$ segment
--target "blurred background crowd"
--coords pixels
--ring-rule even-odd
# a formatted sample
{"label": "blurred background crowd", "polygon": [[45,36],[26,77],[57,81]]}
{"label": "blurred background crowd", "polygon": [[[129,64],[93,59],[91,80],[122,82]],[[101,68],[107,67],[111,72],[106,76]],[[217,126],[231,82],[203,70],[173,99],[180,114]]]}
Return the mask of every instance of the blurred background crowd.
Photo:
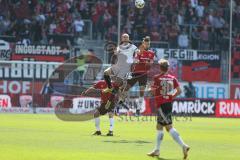
{"label": "blurred background crowd", "polygon": [[[229,29],[230,5],[228,0],[156,0],[146,1],[146,5],[143,10],[137,9],[134,5],[134,0],[122,0],[121,11],[121,32],[128,32],[133,40],[141,40],[143,36],[150,35],[153,42],[154,41],[166,43],[168,48],[188,48],[206,50],[228,50],[229,46]],[[40,43],[45,44],[50,43],[54,43],[54,39],[50,35],[62,35],[68,37],[79,37],[83,39],[91,23],[90,39],[99,40],[106,40],[117,41],[118,0],[81,0],[77,1],[71,0],[0,0],[0,36],[15,36],[17,43],[31,44],[32,43]],[[235,47],[240,46],[240,0],[234,0],[233,9],[233,43]],[[73,40],[68,43],[76,42]]]}

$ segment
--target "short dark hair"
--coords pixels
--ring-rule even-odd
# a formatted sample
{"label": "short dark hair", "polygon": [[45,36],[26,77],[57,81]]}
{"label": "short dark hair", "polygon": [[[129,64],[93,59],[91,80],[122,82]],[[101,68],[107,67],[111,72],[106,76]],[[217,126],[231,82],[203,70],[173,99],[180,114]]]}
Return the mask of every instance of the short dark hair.
{"label": "short dark hair", "polygon": [[147,36],[143,38],[143,41],[146,42],[150,42],[150,36]]}

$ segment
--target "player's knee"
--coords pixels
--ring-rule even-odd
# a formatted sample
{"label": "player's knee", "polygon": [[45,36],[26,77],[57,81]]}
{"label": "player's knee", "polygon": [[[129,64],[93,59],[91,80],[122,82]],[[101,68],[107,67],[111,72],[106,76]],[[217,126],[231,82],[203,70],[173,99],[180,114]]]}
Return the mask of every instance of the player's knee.
{"label": "player's knee", "polygon": [[110,75],[111,73],[111,69],[109,68],[104,71],[104,75]]}
{"label": "player's knee", "polygon": [[171,129],[173,127],[171,126],[173,125],[166,125],[165,127],[168,133]]}
{"label": "player's knee", "polygon": [[108,116],[109,114],[109,118],[113,118],[113,116],[114,116],[112,112],[109,112]]}
{"label": "player's knee", "polygon": [[97,109],[94,113],[94,118],[96,118],[100,116],[100,114],[98,110]]}
{"label": "player's knee", "polygon": [[161,124],[157,124],[156,127],[157,130],[163,130],[163,126]]}
{"label": "player's knee", "polygon": [[104,72],[104,75],[108,75],[108,71],[106,69]]}

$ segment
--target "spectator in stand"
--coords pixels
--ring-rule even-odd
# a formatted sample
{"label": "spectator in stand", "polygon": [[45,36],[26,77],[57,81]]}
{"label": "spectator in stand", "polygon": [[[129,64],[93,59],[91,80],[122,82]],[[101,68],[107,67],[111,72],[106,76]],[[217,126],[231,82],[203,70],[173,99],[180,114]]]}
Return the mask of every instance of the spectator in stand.
{"label": "spectator in stand", "polygon": [[10,26],[11,26],[11,22],[9,18],[10,17],[0,16],[0,35],[8,31]]}
{"label": "spectator in stand", "polygon": [[192,32],[191,37],[192,45],[192,49],[199,49],[199,46],[200,34],[197,27],[195,27]]}
{"label": "spectator in stand", "polygon": [[88,13],[89,15],[89,10],[87,1],[85,0],[81,0],[81,1],[76,3],[76,7],[78,11],[82,17],[84,19],[88,19],[89,17]]}
{"label": "spectator in stand", "polygon": [[234,40],[234,45],[240,47],[240,33],[238,32]]}
{"label": "spectator in stand", "polygon": [[215,27],[217,30],[223,28],[225,24],[225,21],[221,15],[221,14],[222,13],[218,12],[216,17],[213,18],[213,25],[212,23],[213,27]]}
{"label": "spectator in stand", "polygon": [[189,26],[192,27],[192,28],[197,26],[198,24],[199,26],[198,22],[199,24],[197,17],[195,16],[193,17],[192,18],[190,22],[189,21]]}
{"label": "spectator in stand", "polygon": [[109,10],[105,10],[104,14],[103,15],[103,23],[105,30],[109,30],[108,29],[111,25],[111,21],[112,17],[108,11]]}
{"label": "spectator in stand", "polygon": [[217,36],[214,28],[212,26],[208,35],[209,39],[209,49],[211,50],[215,50],[216,46],[216,40]]}
{"label": "spectator in stand", "polygon": [[178,47],[182,49],[187,49],[189,45],[189,41],[188,36],[186,32],[186,30],[184,27],[182,32],[178,37]]}
{"label": "spectator in stand", "polygon": [[138,34],[138,38],[139,40],[141,36],[140,33],[141,35],[144,27],[144,23],[143,23],[145,19],[143,16],[144,15],[138,15],[136,19],[134,24],[134,28],[135,28]]}
{"label": "spectator in stand", "polygon": [[240,3],[236,8],[236,9],[233,14],[233,21],[234,23],[233,24],[234,28],[240,28]]}
{"label": "spectator in stand", "polygon": [[205,7],[203,6],[202,2],[199,2],[199,4],[195,9],[197,14],[196,15],[200,18],[202,18],[204,15],[204,11]]}
{"label": "spectator in stand", "polygon": [[169,33],[168,37],[169,37],[170,48],[177,48],[177,40],[178,36],[179,28],[177,24],[173,25],[172,25],[168,33]]}
{"label": "spectator in stand", "polygon": [[77,37],[78,35],[78,37],[81,36],[82,36],[83,28],[85,24],[83,20],[82,21],[81,16],[78,16],[74,21],[73,23],[74,27],[74,29]]}
{"label": "spectator in stand", "polygon": [[67,32],[67,28],[66,24],[64,20],[60,21],[58,21],[57,26],[55,30],[55,33],[58,34],[63,34]]}
{"label": "spectator in stand", "polygon": [[229,31],[227,30],[221,29],[221,36],[222,34],[220,41],[220,50],[223,51],[228,51],[229,49]]}
{"label": "spectator in stand", "polygon": [[157,27],[156,26],[154,27],[153,28],[151,32],[151,40],[154,41],[160,41],[160,35]]}
{"label": "spectator in stand", "polygon": [[55,33],[56,27],[57,29],[57,25],[55,20],[52,20],[51,24],[49,25],[49,29],[48,30],[49,34],[51,34]]}
{"label": "spectator in stand", "polygon": [[225,25],[225,21],[221,16],[219,13],[219,11],[214,18],[213,16],[212,25],[215,29],[217,36],[217,42],[220,43],[221,35],[220,30],[221,32],[221,30],[224,26]]}
{"label": "spectator in stand", "polygon": [[91,18],[93,26],[93,39],[97,39],[98,37],[98,28],[99,14],[97,8],[96,10],[96,6],[93,6],[91,10],[92,11],[91,16],[92,14]]}
{"label": "spectator in stand", "polygon": [[183,11],[179,11],[178,15],[177,16],[177,21],[179,26],[183,26],[184,24],[184,18]]}
{"label": "spectator in stand", "polygon": [[188,85],[184,85],[184,92],[185,98],[196,98],[196,93],[195,88],[192,83],[193,82],[189,82]]}
{"label": "spectator in stand", "polygon": [[32,26],[31,31],[33,35],[33,42],[38,43],[42,41],[43,39],[43,34],[42,36],[43,32],[43,27],[41,23],[37,21],[35,21]]}
{"label": "spectator in stand", "polygon": [[130,36],[131,38],[133,26],[134,22],[130,14],[126,20],[126,22],[124,27],[126,30],[126,34],[127,32]]}
{"label": "spectator in stand", "polygon": [[107,35],[108,36],[106,36],[109,41],[117,42],[117,37],[118,39],[117,32],[117,27],[114,25],[112,25],[109,29]]}
{"label": "spectator in stand", "polygon": [[208,50],[209,48],[209,36],[208,27],[206,26],[205,25],[203,29],[200,33],[200,49],[203,50]]}
{"label": "spectator in stand", "polygon": [[195,9],[198,5],[198,0],[192,0],[190,1],[191,7]]}
{"label": "spectator in stand", "polygon": [[147,20],[148,28],[152,28],[156,27],[159,28],[160,24],[160,16],[156,10],[154,11],[153,12],[153,13],[149,15]]}
{"label": "spectator in stand", "polygon": [[210,25],[214,27],[214,21],[213,23],[216,13],[217,12],[214,12],[211,8],[209,11],[208,17],[208,21]]}
{"label": "spectator in stand", "polygon": [[160,41],[167,42],[169,41],[169,36],[168,38],[169,30],[170,27],[168,23],[164,24],[163,24],[160,30]]}
{"label": "spectator in stand", "polygon": [[18,41],[19,44],[28,45],[30,45],[32,43],[30,37],[30,33],[31,33],[29,25],[30,23],[31,22],[26,20],[24,24],[23,24],[21,29],[20,30],[19,37],[20,35],[20,41]]}

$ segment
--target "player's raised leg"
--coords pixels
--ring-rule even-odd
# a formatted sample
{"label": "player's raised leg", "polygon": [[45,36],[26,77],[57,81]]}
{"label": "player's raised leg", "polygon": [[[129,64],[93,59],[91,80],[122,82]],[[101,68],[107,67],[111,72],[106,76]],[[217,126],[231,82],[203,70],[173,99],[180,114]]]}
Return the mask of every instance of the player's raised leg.
{"label": "player's raised leg", "polygon": [[103,91],[105,92],[109,92],[112,91],[112,87],[110,75],[112,74],[111,67],[107,68],[104,72],[104,79],[107,84],[107,88]]}

